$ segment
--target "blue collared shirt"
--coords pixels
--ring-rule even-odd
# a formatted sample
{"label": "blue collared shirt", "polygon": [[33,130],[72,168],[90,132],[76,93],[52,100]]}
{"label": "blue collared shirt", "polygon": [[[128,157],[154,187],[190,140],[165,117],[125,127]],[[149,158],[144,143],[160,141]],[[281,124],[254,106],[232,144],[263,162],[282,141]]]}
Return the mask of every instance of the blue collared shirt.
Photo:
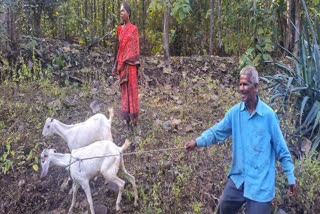
{"label": "blue collared shirt", "polygon": [[271,201],[275,196],[275,186],[276,160],[280,161],[283,170],[287,176],[288,184],[295,184],[294,167],[291,156],[280,128],[278,117],[272,109],[258,97],[258,103],[255,112],[250,115],[249,111],[245,108],[245,103],[241,102],[232,107],[221,121],[201,134],[196,140],[198,147],[206,147],[228,138],[232,135],[232,164],[231,169],[228,175],[238,188],[244,183],[244,197],[260,202],[266,202]]}

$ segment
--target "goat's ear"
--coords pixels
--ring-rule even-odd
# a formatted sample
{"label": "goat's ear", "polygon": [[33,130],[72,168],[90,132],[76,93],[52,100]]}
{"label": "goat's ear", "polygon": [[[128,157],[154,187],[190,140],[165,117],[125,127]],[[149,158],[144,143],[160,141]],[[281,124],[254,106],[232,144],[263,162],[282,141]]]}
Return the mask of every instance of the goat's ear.
{"label": "goat's ear", "polygon": [[51,118],[51,122],[53,122],[54,118]]}

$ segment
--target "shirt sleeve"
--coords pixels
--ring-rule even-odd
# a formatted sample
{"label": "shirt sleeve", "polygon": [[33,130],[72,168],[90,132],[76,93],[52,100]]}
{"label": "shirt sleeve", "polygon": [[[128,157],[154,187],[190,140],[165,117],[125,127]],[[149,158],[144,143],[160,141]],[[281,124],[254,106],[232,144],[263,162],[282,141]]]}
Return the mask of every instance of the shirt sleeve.
{"label": "shirt sleeve", "polygon": [[294,169],[294,165],[288,148],[280,128],[280,126],[278,118],[275,113],[271,126],[272,128],[272,133],[271,137],[272,141],[276,154],[277,159],[281,164],[282,169],[286,175],[287,176],[288,184],[295,184]]}
{"label": "shirt sleeve", "polygon": [[223,141],[229,137],[232,133],[232,128],[231,115],[230,110],[221,121],[215,125],[205,131],[197,138],[196,137],[196,142],[198,147],[207,147],[220,141]]}

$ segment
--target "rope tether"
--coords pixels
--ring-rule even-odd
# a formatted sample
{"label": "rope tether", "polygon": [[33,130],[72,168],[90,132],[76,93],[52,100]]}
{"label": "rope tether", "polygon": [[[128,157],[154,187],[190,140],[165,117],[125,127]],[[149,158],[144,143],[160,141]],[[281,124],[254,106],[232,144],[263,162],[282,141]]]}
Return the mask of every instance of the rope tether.
{"label": "rope tether", "polygon": [[[133,152],[122,153],[123,156],[128,155],[136,154],[140,154],[147,153],[168,151],[185,149],[185,147],[178,147],[174,148],[169,148],[154,150],[143,151]],[[101,156],[97,156],[85,158],[76,158],[71,155],[70,162],[71,163],[67,166],[65,167],[69,167],[73,164],[79,161],[79,165],[81,161],[86,160],[98,158],[102,158],[115,156],[119,156],[121,153],[119,154],[113,154]],[[75,161],[71,162],[72,159],[76,159]]]}

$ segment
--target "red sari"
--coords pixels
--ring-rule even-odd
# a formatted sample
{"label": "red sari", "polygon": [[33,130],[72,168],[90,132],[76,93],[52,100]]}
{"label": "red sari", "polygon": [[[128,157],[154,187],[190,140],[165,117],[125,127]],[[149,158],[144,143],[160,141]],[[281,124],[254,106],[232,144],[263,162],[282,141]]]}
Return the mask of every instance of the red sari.
{"label": "red sari", "polygon": [[125,26],[121,25],[118,26],[117,31],[119,46],[117,56],[117,71],[119,75],[120,79],[121,95],[121,106],[122,114],[124,119],[133,123],[137,123],[138,117],[139,106],[138,93],[138,82],[137,65],[141,64],[139,63],[140,51],[139,42],[138,27],[128,22]]}

